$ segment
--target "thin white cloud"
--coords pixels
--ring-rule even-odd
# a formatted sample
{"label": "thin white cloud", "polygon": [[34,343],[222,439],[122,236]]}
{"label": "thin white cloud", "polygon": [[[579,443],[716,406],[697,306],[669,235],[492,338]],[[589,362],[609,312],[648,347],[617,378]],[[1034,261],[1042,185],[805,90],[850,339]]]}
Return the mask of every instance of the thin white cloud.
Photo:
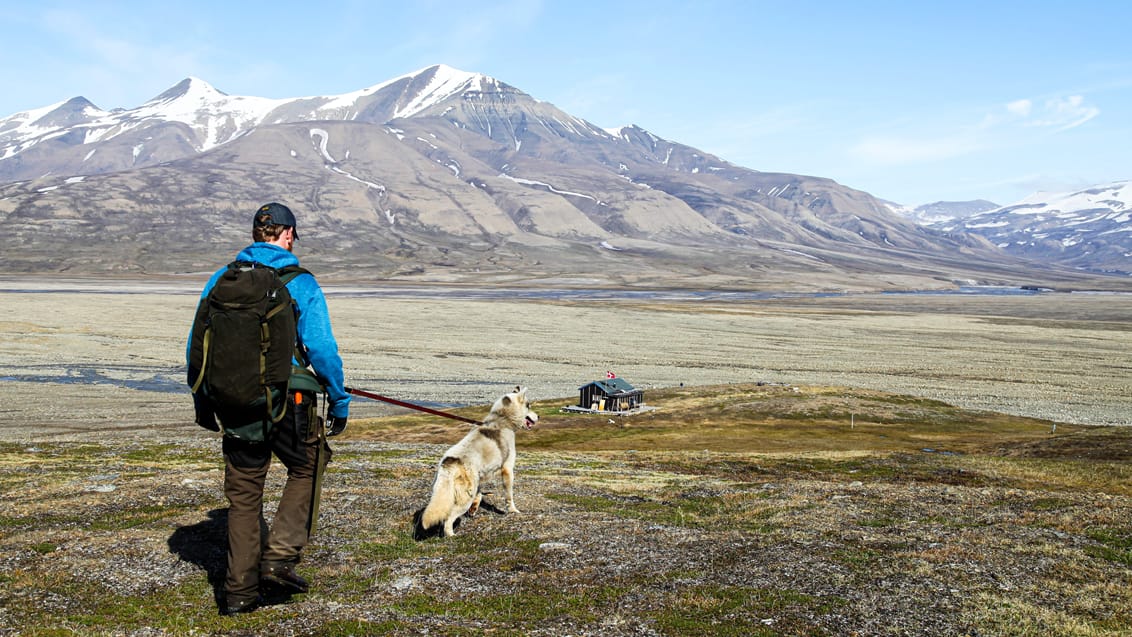
{"label": "thin white cloud", "polygon": [[[474,11],[468,12],[465,5],[451,0],[430,0],[425,2],[407,3],[404,9],[407,13],[405,23],[419,26],[400,31],[387,44],[394,55],[404,58],[416,59],[418,65],[446,63],[468,71],[487,72],[476,67],[485,59],[492,59],[500,47],[507,47],[512,34],[526,32],[543,14],[543,0],[511,0],[477,5]],[[514,55],[523,55],[518,50]]]}
{"label": "thin white cloud", "polygon": [[[569,113],[585,118],[594,119],[594,113],[615,111],[616,115],[614,121],[594,121],[594,123],[604,127],[622,126],[632,124],[640,124],[635,118],[640,112],[640,104],[625,99],[625,87],[631,84],[633,79],[615,71],[587,75],[567,86],[558,88],[560,96],[554,104]],[[545,95],[534,95],[539,99],[546,99]]]}
{"label": "thin white cloud", "polygon": [[1024,118],[1029,116],[1033,108],[1033,102],[1028,99],[1021,99],[1008,103],[1006,106],[1006,110],[1013,115]]}
{"label": "thin white cloud", "polygon": [[[110,102],[97,104],[104,108],[138,106],[132,99],[140,87],[152,86],[146,100],[187,75],[207,76],[208,66],[200,62],[205,52],[190,37],[173,40],[153,39],[154,30],[145,28],[139,17],[105,16],[74,10],[49,9],[40,16],[40,25],[46,35],[60,47],[70,51],[81,62],[71,65],[66,72],[74,81],[69,83],[86,93],[98,103],[109,98]],[[111,18],[120,18],[117,23]]]}
{"label": "thin white cloud", "polygon": [[960,137],[922,138],[918,139],[889,137],[877,137],[865,139],[851,147],[849,151],[853,157],[873,163],[884,164],[919,163],[950,159],[962,156],[979,150],[980,146],[979,142],[973,138],[961,136]]}
{"label": "thin white cloud", "polygon": [[1083,96],[1077,95],[1054,98],[1046,101],[1042,110],[1026,125],[1047,128],[1053,128],[1059,131],[1068,130],[1079,126],[1098,116],[1100,112],[1099,108],[1086,104]]}
{"label": "thin white cloud", "polygon": [[86,56],[84,63],[92,66],[96,65],[124,71],[134,71],[141,67],[152,63],[151,55],[155,52],[139,42],[116,36],[104,31],[101,25],[94,22],[87,16],[74,11],[50,10],[43,15],[43,23],[48,32],[53,34],[60,42]]}
{"label": "thin white cloud", "polygon": [[786,105],[762,109],[724,120],[723,124],[738,137],[744,139],[754,139],[785,134],[793,134],[797,131],[813,130],[822,126],[814,116],[815,108],[813,103],[793,103]]}
{"label": "thin white cloud", "polygon": [[879,164],[923,163],[957,158],[977,152],[1022,144],[1033,133],[1022,133],[1026,130],[1041,129],[1059,133],[1082,125],[1100,115],[1100,109],[1090,104],[1081,95],[1055,96],[1038,102],[1027,98],[1012,101],[987,113],[976,126],[957,126],[948,131],[923,134],[880,136],[866,138],[851,146],[848,152],[853,158]]}
{"label": "thin white cloud", "polygon": [[1005,179],[987,184],[987,188],[1009,187],[1020,193],[1026,194],[1037,192],[1063,192],[1083,188],[1093,184],[1084,179],[1040,173],[1032,173]]}
{"label": "thin white cloud", "polygon": [[998,127],[1017,126],[1027,128],[1052,129],[1055,133],[1075,128],[1091,120],[1100,114],[1100,109],[1086,102],[1085,97],[1080,95],[1053,96],[1040,102],[1029,99],[1019,99],[1006,104],[1001,110],[987,114],[981,127],[987,129]]}

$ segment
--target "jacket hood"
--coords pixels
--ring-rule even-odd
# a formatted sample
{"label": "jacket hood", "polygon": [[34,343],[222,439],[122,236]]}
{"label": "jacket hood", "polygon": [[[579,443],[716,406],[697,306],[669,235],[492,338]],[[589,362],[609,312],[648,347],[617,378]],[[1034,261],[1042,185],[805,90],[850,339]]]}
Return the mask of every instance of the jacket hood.
{"label": "jacket hood", "polygon": [[279,268],[290,265],[296,265],[300,262],[294,254],[281,247],[269,243],[257,242],[243,249],[237,256],[237,260],[246,261],[254,261],[275,268]]}

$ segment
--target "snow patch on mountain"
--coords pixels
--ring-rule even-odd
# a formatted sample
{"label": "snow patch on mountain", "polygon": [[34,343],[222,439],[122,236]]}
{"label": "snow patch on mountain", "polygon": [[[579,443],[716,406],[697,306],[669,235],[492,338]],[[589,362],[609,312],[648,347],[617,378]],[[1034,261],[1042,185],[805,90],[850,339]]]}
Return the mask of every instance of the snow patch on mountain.
{"label": "snow patch on mountain", "polygon": [[[316,146],[326,163],[325,165],[327,169],[348,179],[384,193],[386,189],[384,185],[368,180],[360,178],[345,170],[337,166],[338,162],[329,152],[327,147],[329,142],[329,134],[326,130],[319,128],[312,128],[309,133],[312,140],[317,140]],[[389,217],[390,224],[393,224],[393,218]],[[347,160],[349,156],[348,150],[346,156]]]}
{"label": "snow patch on mountain", "polygon": [[539,181],[520,178],[502,173],[498,176],[522,185],[533,186],[546,188],[550,192],[561,195],[577,197],[588,199],[600,204],[602,202],[595,197],[587,194],[577,192],[561,190],[548,183]]}
{"label": "snow patch on mountain", "polygon": [[[1012,205],[1003,207],[1000,211],[1018,214],[1057,214],[1066,213],[1071,217],[1078,216],[1081,211],[1090,211],[1105,210],[1117,213],[1124,211],[1132,211],[1132,181],[1121,181],[1094,187],[1068,193],[1052,193],[1038,192]],[[1129,216],[1124,213],[1123,217],[1126,222]]]}
{"label": "snow patch on mountain", "polygon": [[967,218],[973,215],[999,208],[998,204],[984,200],[974,200],[957,202],[943,201],[936,202],[913,207],[905,206],[891,202],[884,202],[888,208],[899,216],[909,219],[921,225],[930,225]]}
{"label": "snow patch on mountain", "polygon": [[438,65],[397,79],[414,78],[431,71],[432,76],[425,88],[421,90],[407,103],[395,111],[394,117],[410,117],[454,95],[469,91],[481,92],[488,90],[498,90],[499,85],[498,81],[485,75],[461,71],[446,65]]}
{"label": "snow patch on mountain", "polygon": [[336,163],[336,161],[329,153],[327,149],[329,138],[327,131],[319,128],[312,128],[309,133],[310,137],[318,139],[317,147],[320,153],[326,162],[330,164]]}

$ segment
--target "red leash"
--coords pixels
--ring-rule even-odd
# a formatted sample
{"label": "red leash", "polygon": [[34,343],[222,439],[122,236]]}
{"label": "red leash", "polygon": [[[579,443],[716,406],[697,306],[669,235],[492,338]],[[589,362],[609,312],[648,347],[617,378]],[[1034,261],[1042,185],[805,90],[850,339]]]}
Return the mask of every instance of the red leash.
{"label": "red leash", "polygon": [[402,401],[355,388],[346,387],[345,389],[347,393],[371,399],[385,402],[399,406],[439,416],[462,421],[474,425],[482,425],[482,422],[456,415],[436,410],[426,407]]}

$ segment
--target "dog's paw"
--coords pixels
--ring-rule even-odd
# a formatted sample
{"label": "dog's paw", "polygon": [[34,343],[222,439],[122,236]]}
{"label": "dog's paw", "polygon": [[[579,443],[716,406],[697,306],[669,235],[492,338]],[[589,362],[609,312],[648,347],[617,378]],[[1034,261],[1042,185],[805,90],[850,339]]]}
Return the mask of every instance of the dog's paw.
{"label": "dog's paw", "polygon": [[522,513],[514,506],[516,505],[512,504],[508,506],[508,512],[517,514]]}

